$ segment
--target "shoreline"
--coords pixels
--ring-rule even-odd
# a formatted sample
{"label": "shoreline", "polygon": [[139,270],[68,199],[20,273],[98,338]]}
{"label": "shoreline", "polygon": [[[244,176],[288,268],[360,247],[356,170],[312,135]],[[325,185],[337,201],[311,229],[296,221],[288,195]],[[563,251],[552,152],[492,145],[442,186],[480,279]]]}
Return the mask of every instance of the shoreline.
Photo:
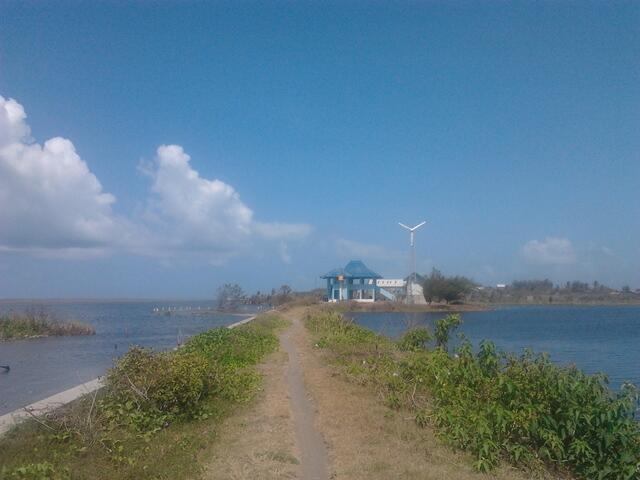
{"label": "shoreline", "polygon": [[[102,380],[103,375],[96,378],[32,403],[25,406],[20,407],[0,416],[0,438],[13,427],[25,420],[34,416],[42,415],[48,413],[64,406],[76,400],[85,395],[93,392],[103,387]],[[259,315],[253,315],[226,326],[229,330],[253,321]]]}
{"label": "shoreline", "polygon": [[414,305],[388,302],[370,303],[346,302],[342,303],[326,303],[320,304],[325,307],[340,312],[400,313],[457,313],[474,312],[493,311],[502,308],[514,307],[521,308],[534,308],[539,307],[550,308],[559,307],[557,308],[578,307],[589,308],[604,307],[627,308],[636,308],[640,307],[640,303],[528,303],[498,303],[480,304],[476,303],[453,305],[436,304],[428,305]]}

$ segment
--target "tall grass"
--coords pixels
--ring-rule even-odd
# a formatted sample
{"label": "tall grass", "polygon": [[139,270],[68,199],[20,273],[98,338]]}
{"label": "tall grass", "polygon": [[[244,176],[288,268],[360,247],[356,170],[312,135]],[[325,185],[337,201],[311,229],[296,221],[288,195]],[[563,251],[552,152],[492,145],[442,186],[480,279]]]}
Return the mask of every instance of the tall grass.
{"label": "tall grass", "polygon": [[64,322],[55,318],[49,313],[45,311],[30,311],[23,313],[17,313],[13,312],[0,314],[0,340],[10,340],[51,336],[86,335],[91,335],[95,334],[95,329],[90,325],[74,322]]}
{"label": "tall grass", "polygon": [[105,376],[105,386],[98,394],[85,396],[75,404],[17,428],[0,441],[0,479],[80,478],[84,479],[149,478],[191,478],[200,472],[196,455],[211,437],[211,429],[235,406],[251,399],[258,389],[261,380],[254,367],[266,354],[274,350],[278,344],[276,332],[284,322],[275,316],[263,316],[236,329],[219,328],[194,336],[180,350],[160,352],[133,346]]}
{"label": "tall grass", "polygon": [[[307,325],[316,334],[318,346],[331,350],[350,378],[375,387],[389,406],[411,410],[418,424],[433,426],[442,440],[456,447],[470,451],[474,457],[474,468],[487,473],[504,460],[525,469],[548,468],[586,479],[640,479],[640,425],[636,417],[639,405],[638,389],[628,384],[618,394],[610,390],[604,377],[587,375],[574,367],[564,367],[553,364],[547,356],[526,351],[521,355],[508,355],[497,351],[492,342],[482,342],[478,353],[474,353],[468,341],[464,341],[452,356],[443,346],[427,349],[424,342],[432,336],[423,330],[412,331],[396,343],[381,338],[333,313],[319,313],[308,316]],[[458,323],[451,318],[449,326]]]}

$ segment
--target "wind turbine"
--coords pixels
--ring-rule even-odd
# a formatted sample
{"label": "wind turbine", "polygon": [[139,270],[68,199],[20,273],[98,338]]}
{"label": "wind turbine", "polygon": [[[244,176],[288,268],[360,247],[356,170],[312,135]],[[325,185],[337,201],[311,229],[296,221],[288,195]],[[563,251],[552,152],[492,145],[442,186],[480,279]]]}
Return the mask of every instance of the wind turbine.
{"label": "wind turbine", "polygon": [[409,285],[407,291],[412,293],[413,289],[412,285],[416,280],[416,266],[415,243],[415,231],[427,223],[424,221],[412,227],[410,227],[400,222],[399,221],[399,225],[404,228],[410,232],[411,263],[412,270],[411,277],[411,281]]}

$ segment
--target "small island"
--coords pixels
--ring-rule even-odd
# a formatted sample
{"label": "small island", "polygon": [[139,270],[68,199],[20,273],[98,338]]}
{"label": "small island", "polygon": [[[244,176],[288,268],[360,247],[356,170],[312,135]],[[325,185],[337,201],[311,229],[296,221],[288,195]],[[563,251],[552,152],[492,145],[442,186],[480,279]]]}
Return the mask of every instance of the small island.
{"label": "small island", "polygon": [[91,335],[95,334],[95,329],[90,325],[77,322],[60,321],[45,311],[31,312],[19,313],[13,312],[0,314],[0,341],[28,339],[52,336]]}

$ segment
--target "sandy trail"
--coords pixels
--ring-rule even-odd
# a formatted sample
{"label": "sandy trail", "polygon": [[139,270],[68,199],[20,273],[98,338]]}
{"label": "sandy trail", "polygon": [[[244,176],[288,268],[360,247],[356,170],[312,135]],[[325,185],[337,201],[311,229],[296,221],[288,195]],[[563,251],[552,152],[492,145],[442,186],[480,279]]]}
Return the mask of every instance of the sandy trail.
{"label": "sandy trail", "polygon": [[366,386],[346,380],[343,373],[328,362],[327,353],[313,346],[311,336],[302,323],[305,308],[296,308],[282,313],[292,324],[280,334],[281,349],[267,359],[260,369],[264,377],[264,389],[253,404],[239,411],[226,421],[215,443],[207,455],[206,478],[218,480],[291,479],[314,480],[447,480],[451,479],[462,480],[525,480],[529,476],[506,466],[489,475],[478,474],[471,469],[472,460],[468,455],[454,452],[437,442],[433,430],[416,426],[412,415],[387,408],[376,393]]}
{"label": "sandy trail", "polygon": [[296,343],[304,333],[304,328],[297,318],[288,315],[293,324],[279,334],[281,350],[269,356],[259,368],[263,378],[263,388],[255,402],[235,413],[222,425],[212,449],[203,452],[205,468],[204,478],[219,480],[288,480],[292,479],[311,480],[325,480],[329,479],[326,447],[322,437],[314,426],[315,410],[309,396],[303,380],[303,369],[300,357],[300,345]]}
{"label": "sandy trail", "polygon": [[301,455],[302,479],[307,480],[328,480],[328,469],[327,450],[321,435],[314,425],[315,412],[304,383],[302,366],[295,343],[292,339],[292,335],[299,334],[303,327],[298,318],[294,317],[292,321],[292,325],[281,337],[281,344],[289,359],[286,378],[286,382],[293,414],[296,433],[296,439]]}

